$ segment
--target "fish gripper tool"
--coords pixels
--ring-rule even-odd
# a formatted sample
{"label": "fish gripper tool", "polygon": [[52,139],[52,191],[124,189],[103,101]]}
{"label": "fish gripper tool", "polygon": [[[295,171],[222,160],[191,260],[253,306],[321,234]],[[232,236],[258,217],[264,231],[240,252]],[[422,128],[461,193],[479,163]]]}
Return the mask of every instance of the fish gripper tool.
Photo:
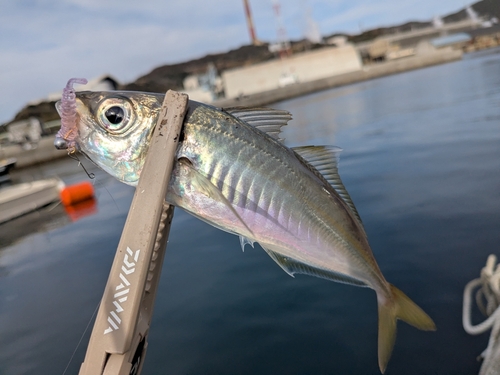
{"label": "fish gripper tool", "polygon": [[80,368],[79,375],[119,375],[140,374],[142,369],[147,348],[153,309],[171,223],[174,210],[165,200],[178,142],[188,105],[188,95],[169,90],[166,94],[140,177],[116,252],[110,273],[99,308],[84,360]]}

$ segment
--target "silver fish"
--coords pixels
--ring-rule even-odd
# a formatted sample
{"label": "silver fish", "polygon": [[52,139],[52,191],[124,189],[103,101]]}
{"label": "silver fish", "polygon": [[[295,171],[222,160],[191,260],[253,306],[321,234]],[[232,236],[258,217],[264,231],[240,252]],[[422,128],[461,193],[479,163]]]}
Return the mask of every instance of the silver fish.
{"label": "silver fish", "polygon": [[[337,164],[339,149],[332,146],[311,146],[291,149],[283,145],[279,138],[280,129],[291,117],[287,111],[258,108],[241,108],[219,109],[190,100],[167,194],[167,201],[218,228],[240,236],[241,246],[258,242],[274,261],[288,274],[302,273],[340,282],[374,289],[377,295],[379,319],[378,355],[380,371],[385,371],[395,341],[396,320],[400,319],[422,330],[436,330],[432,319],[403,293],[385,280],[372,253],[360,218],[338,174]],[[137,184],[164,95],[132,92],[81,92],[76,94],[77,119],[73,125],[79,132],[70,143],[96,164],[122,182],[132,185]],[[60,137],[56,141],[57,148],[64,148],[66,140]]]}

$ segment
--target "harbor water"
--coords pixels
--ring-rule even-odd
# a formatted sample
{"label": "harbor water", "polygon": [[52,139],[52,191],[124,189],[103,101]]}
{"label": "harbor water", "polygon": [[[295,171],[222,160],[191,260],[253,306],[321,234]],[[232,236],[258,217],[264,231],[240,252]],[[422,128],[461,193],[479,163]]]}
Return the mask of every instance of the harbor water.
{"label": "harbor water", "polygon": [[[500,48],[466,55],[463,60],[328,90],[271,105],[291,112],[294,118],[284,132],[288,146],[333,144],[343,148],[339,171],[364,223],[373,252],[386,279],[405,292],[434,319],[437,332],[421,332],[401,322],[387,374],[477,374],[480,368],[477,358],[487,346],[488,334],[473,337],[465,333],[461,323],[463,287],[478,275],[490,253],[500,254]],[[241,250],[238,238],[213,228],[177,208],[173,222],[155,309],[143,375],[169,374],[378,374],[377,353],[377,310],[375,293],[367,288],[358,288],[302,275],[293,278],[284,273],[258,245]],[[0,226],[0,375],[62,374],[74,353],[66,374],[76,374],[83,360],[92,324],[91,318],[99,302],[134,191],[83,161],[94,174],[97,202],[96,213],[72,221],[61,206],[51,206]],[[21,181],[56,175],[71,184],[88,178],[75,160],[64,159],[15,173],[14,178]],[[477,323],[483,318],[477,311],[473,316]]]}

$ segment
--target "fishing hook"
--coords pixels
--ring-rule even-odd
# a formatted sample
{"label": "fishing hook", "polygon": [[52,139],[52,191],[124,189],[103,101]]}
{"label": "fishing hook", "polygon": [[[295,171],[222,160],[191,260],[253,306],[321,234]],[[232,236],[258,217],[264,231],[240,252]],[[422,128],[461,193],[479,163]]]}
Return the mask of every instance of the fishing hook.
{"label": "fishing hook", "polygon": [[93,179],[95,178],[95,174],[91,172],[89,173],[87,170],[76,155],[77,154],[73,151],[74,152],[68,152],[68,156],[74,160],[78,161],[79,165],[80,166],[81,166],[89,178],[89,179]]}

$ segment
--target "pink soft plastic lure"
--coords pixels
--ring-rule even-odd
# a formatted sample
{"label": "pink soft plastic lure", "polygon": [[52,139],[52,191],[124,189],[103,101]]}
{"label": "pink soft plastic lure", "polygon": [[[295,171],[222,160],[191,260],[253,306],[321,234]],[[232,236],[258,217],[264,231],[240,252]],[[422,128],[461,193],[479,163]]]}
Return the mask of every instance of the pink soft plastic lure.
{"label": "pink soft plastic lure", "polygon": [[83,78],[71,78],[68,82],[65,88],[63,89],[61,101],[56,104],[61,120],[61,127],[55,138],[54,144],[57,149],[67,149],[69,154],[76,150],[76,145],[75,140],[78,134],[77,125],[76,123],[77,119],[75,93],[73,88],[73,84],[87,84],[87,80]]}

